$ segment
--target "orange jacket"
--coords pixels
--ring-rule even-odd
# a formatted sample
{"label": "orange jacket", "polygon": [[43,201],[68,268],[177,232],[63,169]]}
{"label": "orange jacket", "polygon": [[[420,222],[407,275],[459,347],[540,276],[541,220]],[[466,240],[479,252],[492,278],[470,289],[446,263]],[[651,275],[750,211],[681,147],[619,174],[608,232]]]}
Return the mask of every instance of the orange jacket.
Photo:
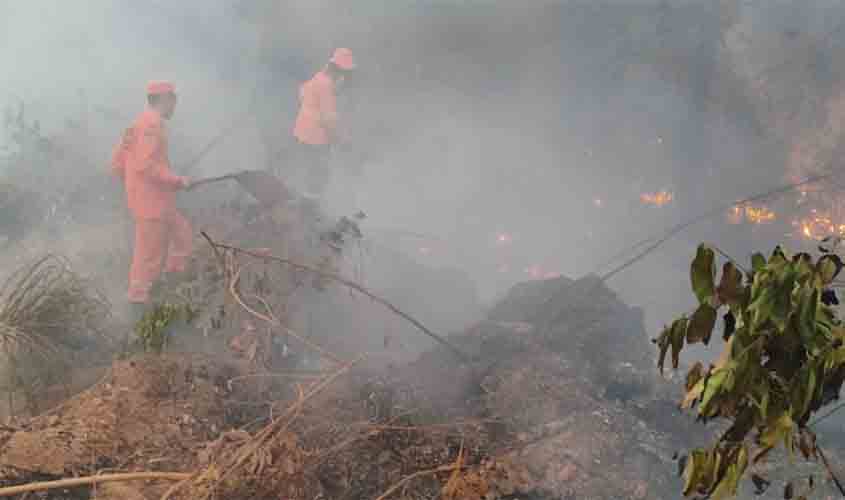
{"label": "orange jacket", "polygon": [[324,71],[320,71],[310,80],[303,84],[300,89],[300,98],[301,106],[295,124],[293,134],[301,143],[315,145],[322,145],[334,142],[337,112],[336,105],[335,85],[333,81]]}
{"label": "orange jacket", "polygon": [[186,185],[186,178],[176,175],[170,170],[168,154],[168,144],[163,119],[157,111],[149,108],[140,114],[131,127],[126,130],[122,139],[113,152],[112,163],[112,172],[123,179],[127,195],[127,202],[130,210],[136,218],[149,219],[162,219],[175,210],[175,192]]}

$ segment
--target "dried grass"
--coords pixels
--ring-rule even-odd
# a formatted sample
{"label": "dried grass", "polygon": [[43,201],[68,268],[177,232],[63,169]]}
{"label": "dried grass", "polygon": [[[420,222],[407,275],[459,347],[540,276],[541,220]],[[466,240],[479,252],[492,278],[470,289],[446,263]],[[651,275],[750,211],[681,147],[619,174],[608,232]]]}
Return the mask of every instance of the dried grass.
{"label": "dried grass", "polygon": [[50,377],[67,364],[68,353],[77,343],[103,336],[103,325],[110,312],[110,305],[104,296],[92,284],[75,273],[65,258],[49,254],[21,268],[12,274],[0,288],[0,347],[6,363],[6,390],[9,396],[9,412],[14,410],[13,393],[22,390],[26,393],[32,410],[32,393],[37,383],[48,383]]}

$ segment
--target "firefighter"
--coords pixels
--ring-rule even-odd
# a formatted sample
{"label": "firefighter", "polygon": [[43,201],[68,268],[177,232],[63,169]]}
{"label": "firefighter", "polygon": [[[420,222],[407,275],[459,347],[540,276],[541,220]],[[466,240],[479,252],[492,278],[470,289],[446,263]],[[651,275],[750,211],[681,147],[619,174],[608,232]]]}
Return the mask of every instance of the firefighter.
{"label": "firefighter", "polygon": [[297,158],[298,167],[306,170],[306,197],[317,200],[322,197],[329,181],[330,148],[344,141],[344,137],[339,122],[336,99],[338,87],[343,81],[356,67],[351,50],[347,48],[337,48],[326,66],[300,87],[300,108],[294,125],[293,134],[296,140]]}
{"label": "firefighter", "polygon": [[166,123],[172,116],[176,106],[177,98],[173,84],[165,81],[152,81],[147,86],[147,107],[125,132],[112,157],[112,173],[122,179],[126,192],[128,206],[134,220],[135,229],[134,248],[129,275],[128,300],[131,306],[134,319],[138,319],[151,299],[151,291],[160,278],[162,265],[168,276],[180,279],[185,272],[192,249],[192,230],[189,222],[179,211],[175,204],[176,191],[190,187],[190,180],[186,177],[175,175],[170,169]]}

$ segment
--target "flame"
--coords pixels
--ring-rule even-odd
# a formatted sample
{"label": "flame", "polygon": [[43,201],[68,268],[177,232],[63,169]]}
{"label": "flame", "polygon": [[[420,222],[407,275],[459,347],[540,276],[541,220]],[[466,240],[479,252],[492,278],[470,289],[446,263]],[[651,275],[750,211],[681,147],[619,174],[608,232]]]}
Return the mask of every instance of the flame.
{"label": "flame", "polygon": [[645,204],[649,204],[657,206],[661,206],[665,205],[669,203],[673,200],[673,194],[668,191],[663,190],[655,193],[643,193],[640,197],[641,201]]}
{"label": "flame", "polygon": [[749,206],[745,210],[746,218],[751,222],[757,224],[770,222],[776,219],[775,213],[764,206],[757,207]]}
{"label": "flame", "polygon": [[806,238],[814,240],[819,240],[827,236],[845,236],[845,224],[841,224],[834,222],[832,217],[827,213],[820,214],[814,208],[809,216],[792,223],[800,228],[800,235]]}
{"label": "flame", "polygon": [[755,224],[763,224],[771,222],[776,219],[776,214],[764,205],[757,206],[747,203],[732,207],[727,216],[729,224],[739,224],[745,221]]}
{"label": "flame", "polygon": [[744,217],[744,211],[742,207],[738,206],[733,206],[728,215],[728,222],[731,224],[739,224],[743,221]]}

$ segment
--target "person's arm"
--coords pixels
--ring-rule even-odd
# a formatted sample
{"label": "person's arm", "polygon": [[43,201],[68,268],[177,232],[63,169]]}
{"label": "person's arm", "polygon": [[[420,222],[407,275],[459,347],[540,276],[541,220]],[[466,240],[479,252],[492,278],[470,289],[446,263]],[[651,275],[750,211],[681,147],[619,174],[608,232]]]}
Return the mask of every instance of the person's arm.
{"label": "person's arm", "polygon": [[172,174],[165,160],[163,129],[160,124],[151,124],[144,128],[137,149],[138,168],[149,179],[169,189],[178,190],[188,186],[187,178]]}

